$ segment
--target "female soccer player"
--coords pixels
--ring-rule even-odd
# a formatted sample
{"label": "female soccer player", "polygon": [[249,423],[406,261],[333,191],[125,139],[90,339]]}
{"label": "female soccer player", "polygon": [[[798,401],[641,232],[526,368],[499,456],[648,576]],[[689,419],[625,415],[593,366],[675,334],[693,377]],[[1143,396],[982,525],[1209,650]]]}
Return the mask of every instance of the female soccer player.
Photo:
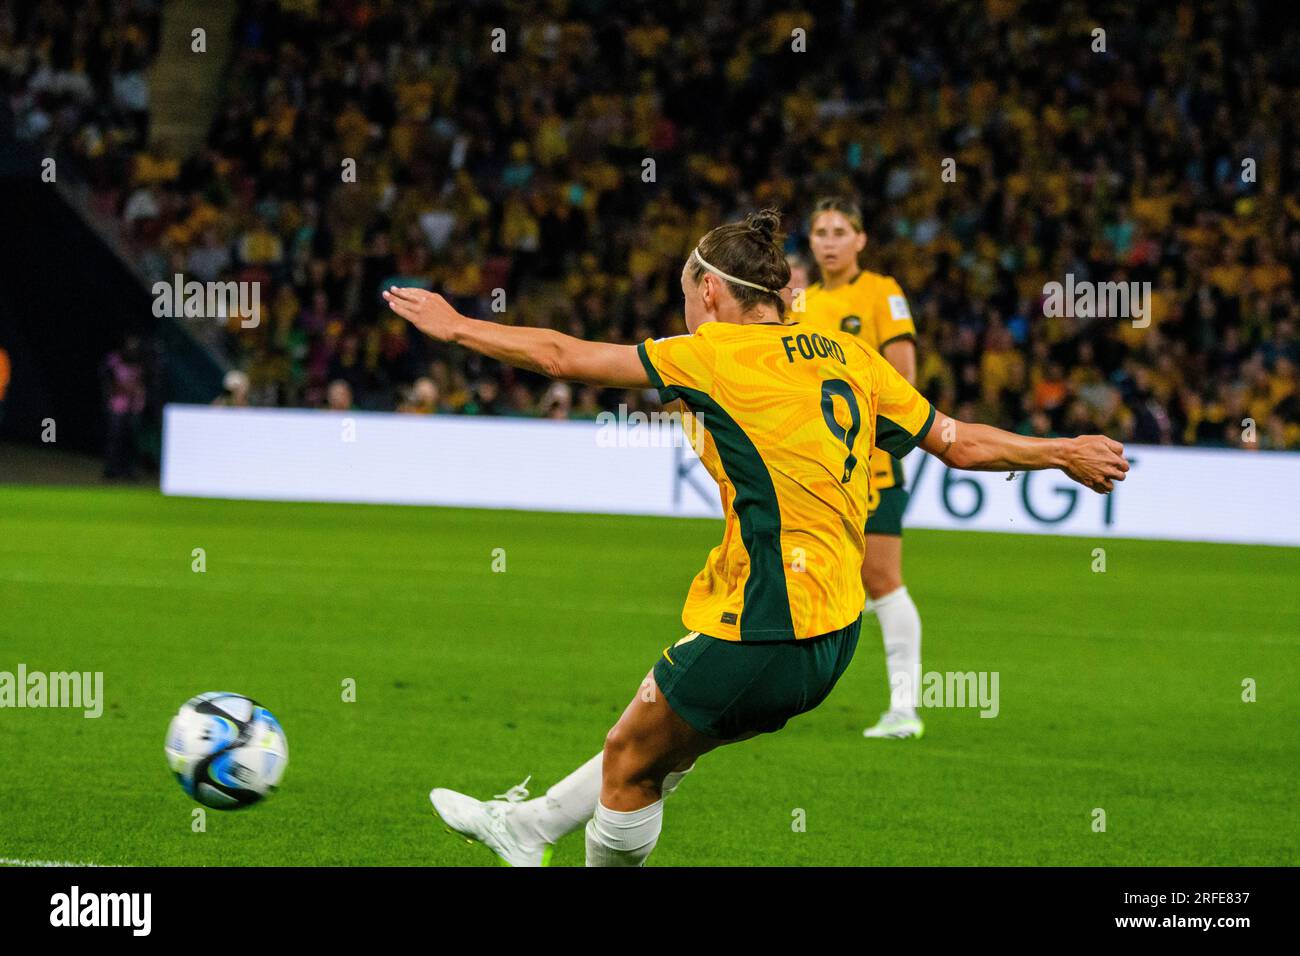
{"label": "female soccer player", "polygon": [[[858,259],[867,241],[861,212],[852,201],[835,197],[818,200],[811,215],[809,244],[820,273],[820,280],[808,288],[802,322],[819,330],[834,329],[857,337],[889,362],[910,383],[915,384],[916,354],[915,327],[904,292],[892,277],[861,269]],[[870,451],[868,466],[872,479],[866,526],[866,553],[860,574],[869,599],[865,610],[874,611],[881,628],[891,691],[890,706],[875,725],[863,731],[868,738],[919,738],[925,730],[915,708],[921,673],[921,618],[902,577],[902,519],[909,498],[901,462],[881,447]]]}
{"label": "female soccer player", "polygon": [[559,837],[585,824],[588,866],[635,866],[645,862],[661,832],[663,800],[702,753],[782,727],[790,718],[816,707],[830,692],[855,650],[864,595],[860,574],[870,483],[865,462],[874,446],[901,455],[918,444],[953,467],[994,470],[1057,468],[1097,492],[1107,492],[1128,468],[1119,444],[1103,436],[1040,440],[953,420],[938,412],[888,363],[854,336],[784,322],[781,294],[790,272],[777,237],[778,214],[766,211],[708,232],[689,257],[680,276],[689,334],[627,346],[582,341],[550,330],[499,325],[458,315],[441,296],[413,288],[393,288],[384,294],[390,308],[430,336],[551,377],[622,388],[655,386],[664,400],[682,400],[694,420],[685,430],[702,436],[697,451],[721,489],[725,534],[690,587],[682,617],[688,633],[664,651],[595,756],[542,797],[524,802],[522,786],[491,802],[439,788],[429,794],[437,814],[454,830],[484,843],[511,865],[544,865]]}

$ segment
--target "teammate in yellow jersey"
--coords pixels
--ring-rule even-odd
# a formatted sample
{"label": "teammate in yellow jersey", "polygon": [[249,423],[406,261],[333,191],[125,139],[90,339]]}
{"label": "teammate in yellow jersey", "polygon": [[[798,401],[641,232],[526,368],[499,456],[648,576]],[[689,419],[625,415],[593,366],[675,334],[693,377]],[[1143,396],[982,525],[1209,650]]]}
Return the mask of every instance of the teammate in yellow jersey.
{"label": "teammate in yellow jersey", "polygon": [[541,796],[528,801],[524,783],[487,802],[439,787],[429,794],[435,811],[451,829],[485,844],[510,865],[545,865],[558,838],[584,825],[588,866],[642,865],[660,837],[664,799],[702,755],[719,746],[780,729],[790,718],[814,708],[828,695],[856,648],[864,592],[860,578],[871,477],[867,464],[873,446],[901,455],[918,444],[954,467],[994,470],[1060,468],[1076,481],[1104,493],[1128,470],[1119,444],[1102,436],[1046,441],[952,420],[937,411],[889,364],[855,337],[785,321],[781,293],[790,275],[776,232],[780,217],[769,211],[709,231],[689,257],[681,274],[688,334],[630,346],[585,342],[550,330],[507,326],[461,317],[438,295],[410,287],[385,292],[390,307],[426,334],[556,378],[623,388],[655,386],[664,400],[681,400],[702,428],[701,459],[720,486],[725,519],[723,539],[692,582],[683,615],[687,636],[666,647],[605,740],[603,750]]}
{"label": "teammate in yellow jersey", "polygon": [[[809,242],[821,279],[807,288],[801,322],[820,330],[832,329],[851,335],[879,353],[910,383],[915,384],[916,355],[915,327],[906,298],[897,282],[891,277],[861,269],[858,258],[866,243],[861,212],[855,204],[842,198],[826,198],[815,203],[810,223]],[[915,709],[921,673],[921,618],[902,577],[902,519],[909,498],[901,461],[882,447],[871,451],[869,462],[872,484],[866,528],[866,556],[860,572],[868,597],[865,610],[874,611],[882,631],[890,688],[890,707],[863,735],[869,738],[919,738],[925,729]]]}

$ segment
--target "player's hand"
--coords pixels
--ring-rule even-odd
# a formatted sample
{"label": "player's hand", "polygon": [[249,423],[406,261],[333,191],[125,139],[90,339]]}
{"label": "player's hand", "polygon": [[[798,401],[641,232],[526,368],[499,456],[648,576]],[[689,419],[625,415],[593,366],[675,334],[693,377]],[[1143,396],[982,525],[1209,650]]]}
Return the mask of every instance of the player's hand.
{"label": "player's hand", "polygon": [[1130,466],[1123,455],[1123,445],[1103,435],[1086,435],[1069,440],[1066,452],[1066,460],[1061,469],[1073,480],[1099,493],[1110,493],[1116,481],[1123,481]]}
{"label": "player's hand", "polygon": [[392,311],[411,322],[420,331],[437,340],[447,341],[452,339],[458,326],[467,320],[453,309],[442,296],[419,288],[393,286],[383,292],[383,296]]}

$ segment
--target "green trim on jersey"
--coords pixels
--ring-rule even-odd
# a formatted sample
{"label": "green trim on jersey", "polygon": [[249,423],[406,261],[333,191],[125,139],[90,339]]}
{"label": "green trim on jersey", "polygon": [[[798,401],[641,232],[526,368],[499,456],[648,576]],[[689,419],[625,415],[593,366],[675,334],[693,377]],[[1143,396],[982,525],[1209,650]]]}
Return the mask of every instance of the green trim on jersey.
{"label": "green trim on jersey", "polygon": [[661,400],[665,403],[672,400],[664,397],[665,385],[661,377],[649,359],[644,342],[639,342],[636,347],[638,356],[643,365],[652,386],[659,391]]}
{"label": "green trim on jersey", "polygon": [[931,404],[929,413],[925,422],[915,435],[885,416],[877,415],[877,429],[875,437],[875,445],[897,458],[903,457],[919,444],[929,432],[936,415],[935,408]]}
{"label": "green trim on jersey", "polygon": [[744,601],[739,623],[741,640],[776,641],[795,640],[780,537],[781,517],[778,498],[766,465],[748,435],[715,400],[705,393],[683,386],[669,386],[659,390],[664,401],[682,399],[713,438],[721,464],[736,493],[731,505],[739,520],[742,542],[750,558],[750,571],[744,587]]}
{"label": "green trim on jersey", "polygon": [[882,353],[883,358],[883,351],[887,346],[896,342],[907,340],[916,342],[916,335],[912,332],[905,332],[894,336],[881,342],[877,351]]}

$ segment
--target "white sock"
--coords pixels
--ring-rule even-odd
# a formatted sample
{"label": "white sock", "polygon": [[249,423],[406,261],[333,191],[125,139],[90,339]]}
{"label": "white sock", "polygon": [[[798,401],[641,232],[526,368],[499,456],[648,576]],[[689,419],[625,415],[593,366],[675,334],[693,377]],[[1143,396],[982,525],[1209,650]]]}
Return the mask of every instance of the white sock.
{"label": "white sock", "polygon": [[678,772],[671,772],[666,775],[661,786],[662,797],[666,797],[675,790],[683,778],[694,769],[695,764],[693,764],[685,770]]}
{"label": "white sock", "polygon": [[[591,819],[598,803],[602,779],[602,753],[598,753],[585,763],[549,789],[546,794],[517,805],[512,816],[512,824],[520,837],[528,844],[554,844],[562,837],[578,829]],[[662,796],[666,796],[674,791],[686,775],[694,769],[694,763],[685,770],[666,774],[662,786]]]}
{"label": "white sock", "polygon": [[891,710],[915,717],[915,708],[920,682],[921,621],[918,611],[905,585],[870,603],[881,625],[891,692]]}
{"label": "white sock", "polygon": [[598,802],[594,815],[586,826],[586,866],[591,867],[640,867],[654,848],[662,828],[663,802],[661,798],[646,807],[628,812],[613,811]]}
{"label": "white sock", "polygon": [[602,780],[602,753],[598,753],[549,789],[544,795],[517,805],[512,815],[511,822],[517,834],[527,843],[542,844],[553,844],[563,836],[579,828],[592,818],[598,803]]}

